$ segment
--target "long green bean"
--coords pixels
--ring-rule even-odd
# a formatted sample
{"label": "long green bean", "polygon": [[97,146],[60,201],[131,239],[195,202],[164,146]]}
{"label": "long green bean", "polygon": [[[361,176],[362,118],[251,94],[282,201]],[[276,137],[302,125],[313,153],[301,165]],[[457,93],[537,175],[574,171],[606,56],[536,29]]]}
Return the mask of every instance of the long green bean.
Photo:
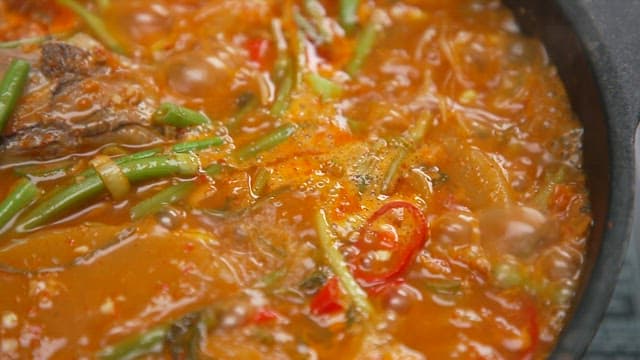
{"label": "long green bean", "polygon": [[346,71],[349,75],[354,76],[358,74],[372,50],[376,41],[378,30],[378,26],[375,22],[371,21],[361,30],[356,41],[356,45],[353,56],[345,68]]}
{"label": "long green bean", "polygon": [[2,229],[18,212],[31,204],[40,194],[40,190],[34,183],[27,179],[23,178],[17,182],[13,189],[0,205],[0,229]]}
{"label": "long green bean", "polygon": [[320,95],[324,101],[337,98],[341,96],[343,89],[339,85],[334,82],[319,75],[314,73],[310,73],[305,76],[306,80],[316,94]]}
{"label": "long green bean", "polygon": [[294,66],[291,61],[287,61],[287,62],[284,68],[284,73],[282,78],[278,85],[278,88],[275,100],[270,110],[271,115],[277,117],[282,115],[286,111],[289,106],[290,102],[291,93],[294,87],[295,81],[295,71]]}
{"label": "long green bean", "polygon": [[324,210],[321,209],[316,212],[315,219],[315,224],[319,239],[321,248],[324,252],[327,261],[330,267],[339,279],[341,285],[349,295],[364,317],[371,317],[373,313],[373,308],[365,292],[359,285],[349,270],[345,261],[341,253],[337,250],[335,236],[331,230]]}
{"label": "long green bean", "polygon": [[172,151],[176,153],[182,153],[201,150],[222,145],[224,142],[222,138],[218,137],[209,138],[198,140],[189,141],[176,144],[172,147]]}
{"label": "long green bean", "polygon": [[[127,162],[134,160],[138,160],[148,158],[153,156],[159,153],[159,149],[150,149],[148,150],[142,151],[127,155],[114,159],[115,165],[121,165]],[[77,178],[82,179],[87,177],[92,176],[97,174],[93,168],[90,168],[77,175]]]}
{"label": "long green bean", "polygon": [[[59,191],[41,203],[26,215],[23,221],[19,224],[18,229],[24,231],[30,230],[46,224],[58,218],[66,212],[77,207],[105,191],[105,185],[97,175],[92,175],[77,183]],[[121,165],[121,170],[130,182],[136,182],[175,175],[184,176],[193,176],[198,170],[199,165],[196,159],[186,154],[175,154],[168,156],[160,156],[130,161]]]}
{"label": "long green bean", "polygon": [[256,156],[260,153],[271,149],[279,145],[293,135],[297,128],[295,124],[288,123],[279,127],[270,133],[240,148],[234,152],[234,157],[241,161],[249,159]]}
{"label": "long green bean", "polygon": [[124,54],[124,49],[120,43],[108,30],[102,19],[97,16],[93,13],[82,6],[81,4],[74,0],[57,0],[58,4],[71,10],[82,19],[96,36],[112,50],[118,53]]}
{"label": "long green bean", "polygon": [[104,360],[130,360],[135,359],[143,355],[161,352],[163,348],[164,342],[168,334],[170,326],[165,325],[163,326],[159,326],[139,335],[126,340],[113,346],[108,347],[97,354],[97,358]]}
{"label": "long green bean", "polygon": [[132,220],[138,220],[146,216],[158,212],[163,206],[172,204],[186,197],[190,192],[194,188],[195,184],[191,182],[184,182],[170,187],[163,190],[151,197],[139,203],[130,210],[130,216]]}
{"label": "long green bean", "polygon": [[204,114],[173,103],[166,102],[161,104],[154,114],[153,117],[156,122],[181,128],[194,126],[211,123],[210,121]]}
{"label": "long green bean", "polygon": [[349,32],[354,29],[358,22],[358,15],[357,13],[360,0],[340,0],[339,5],[339,14],[338,18],[339,22],[343,28]]}
{"label": "long green bean", "polygon": [[14,110],[17,103],[22,95],[25,86],[27,82],[30,68],[30,64],[24,60],[14,59],[6,71],[0,84],[0,132],[3,131],[8,121]]}

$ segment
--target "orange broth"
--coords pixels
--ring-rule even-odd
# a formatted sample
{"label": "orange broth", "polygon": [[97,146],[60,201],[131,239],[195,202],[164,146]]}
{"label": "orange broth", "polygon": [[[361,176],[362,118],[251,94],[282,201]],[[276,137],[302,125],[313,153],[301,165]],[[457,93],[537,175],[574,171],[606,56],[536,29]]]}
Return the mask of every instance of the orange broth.
{"label": "orange broth", "polygon": [[[0,198],[6,197],[20,178],[28,177],[43,194],[3,228],[0,238],[0,359],[118,358],[116,347],[132,346],[122,357],[228,359],[536,359],[548,357],[565,323],[580,276],[591,219],[584,173],[581,168],[581,125],[573,114],[561,82],[540,41],[521,35],[512,14],[496,0],[435,0],[359,1],[352,26],[341,19],[339,1],[113,0],[105,7],[90,1],[80,3],[100,18],[124,50],[123,56],[102,47],[108,68],[105,76],[129,77],[142,86],[138,97],[177,104],[206,114],[211,124],[182,128],[152,125],[168,137],[165,142],[132,146],[118,141],[97,146],[83,145],[63,156],[6,161],[2,164]],[[170,153],[171,144],[217,136],[224,144],[192,152],[200,168],[188,176],[169,176],[133,183],[127,195],[116,200],[106,189],[35,229],[19,229],[28,212],[61,189],[86,180],[81,174],[98,154],[116,157],[149,149]],[[48,1],[5,2],[1,4],[0,41],[52,34],[61,42],[79,32],[101,39],[74,12]],[[192,183],[186,195],[132,221],[131,208],[172,185]],[[38,90],[32,77],[8,127],[20,117],[41,116],[29,103]],[[286,126],[292,131],[272,146],[247,155],[242,148]],[[57,99],[70,104],[62,117],[96,105],[94,97]],[[373,44],[357,67],[353,62],[369,30]],[[67,161],[54,171],[23,174],[26,166],[49,166]],[[19,50],[37,60],[40,44],[20,45]],[[336,260],[322,243],[323,231],[340,257]],[[341,263],[356,283],[344,279],[335,263]],[[325,215],[329,228],[323,229],[321,215]]]}

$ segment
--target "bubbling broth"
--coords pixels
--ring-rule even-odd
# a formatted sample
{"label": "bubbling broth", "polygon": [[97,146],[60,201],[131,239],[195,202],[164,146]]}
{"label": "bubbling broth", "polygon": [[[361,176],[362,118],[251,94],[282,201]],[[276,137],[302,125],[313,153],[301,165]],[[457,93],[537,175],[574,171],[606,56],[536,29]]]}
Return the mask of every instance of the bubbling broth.
{"label": "bubbling broth", "polygon": [[563,85],[539,40],[522,35],[511,13],[496,0],[400,0],[396,1],[254,0],[105,0],[11,1],[0,2],[0,123],[3,137],[0,152],[0,271],[0,358],[87,358],[262,359],[536,359],[548,357],[567,319],[583,267],[585,247],[592,220],[582,164],[582,126],[572,112]]}

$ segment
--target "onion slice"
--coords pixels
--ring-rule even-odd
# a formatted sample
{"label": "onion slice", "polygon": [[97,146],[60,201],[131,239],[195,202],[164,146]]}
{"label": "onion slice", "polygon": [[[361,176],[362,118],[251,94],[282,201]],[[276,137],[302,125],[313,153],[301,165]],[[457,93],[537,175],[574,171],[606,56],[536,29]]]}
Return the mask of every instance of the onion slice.
{"label": "onion slice", "polygon": [[128,179],[117,164],[109,157],[105,155],[99,155],[90,161],[90,162],[108,190],[116,201],[117,200],[122,199],[130,190],[130,183]]}

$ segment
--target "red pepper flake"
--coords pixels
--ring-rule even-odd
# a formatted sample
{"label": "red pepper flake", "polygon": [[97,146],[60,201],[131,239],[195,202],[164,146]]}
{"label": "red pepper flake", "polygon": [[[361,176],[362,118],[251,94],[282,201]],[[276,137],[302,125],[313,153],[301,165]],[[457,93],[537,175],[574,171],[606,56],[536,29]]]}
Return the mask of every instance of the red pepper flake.
{"label": "red pepper flake", "polygon": [[269,46],[269,40],[262,38],[253,38],[246,41],[245,47],[248,51],[250,60],[257,63],[261,66],[263,66]]}
{"label": "red pepper flake", "polygon": [[252,324],[263,325],[277,320],[281,317],[277,312],[271,309],[267,308],[260,308],[253,316],[249,322]]}
{"label": "red pepper flake", "polygon": [[313,315],[320,315],[331,314],[342,311],[344,308],[340,301],[340,287],[337,277],[333,277],[327,281],[327,282],[316,294],[313,298],[310,304],[310,308]]}

